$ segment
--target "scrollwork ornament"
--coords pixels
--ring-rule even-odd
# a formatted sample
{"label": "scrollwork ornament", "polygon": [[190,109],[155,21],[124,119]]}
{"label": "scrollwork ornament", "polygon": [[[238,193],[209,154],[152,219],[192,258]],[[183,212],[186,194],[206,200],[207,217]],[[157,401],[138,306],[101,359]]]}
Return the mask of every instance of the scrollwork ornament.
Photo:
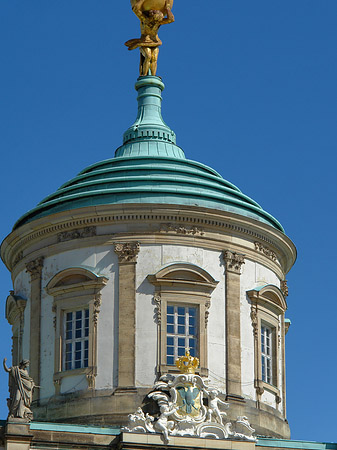
{"label": "scrollwork ornament", "polygon": [[232,272],[239,274],[241,273],[241,267],[244,263],[245,265],[244,257],[245,255],[234,252],[227,250],[226,249],[223,253],[224,263],[225,261],[226,270]]}
{"label": "scrollwork ornament", "polygon": [[93,322],[95,327],[97,326],[98,320],[98,316],[100,311],[101,301],[101,295],[99,294],[95,297],[94,301],[93,316]]}
{"label": "scrollwork ornament", "polygon": [[41,276],[43,265],[44,258],[42,257],[40,257],[26,264],[26,271],[30,273],[32,278],[36,278]]}
{"label": "scrollwork ornament", "polygon": [[121,263],[136,263],[137,261],[138,254],[140,250],[140,243],[138,242],[133,242],[131,243],[116,243],[115,246],[115,252],[118,256],[120,264]]}
{"label": "scrollwork ornament", "polygon": [[208,325],[209,313],[210,315],[209,309],[211,305],[211,301],[209,300],[207,300],[205,304],[205,325],[206,329]]}
{"label": "scrollwork ornament", "polygon": [[162,319],[162,309],[161,298],[160,294],[156,294],[153,298],[153,300],[156,306],[155,311],[156,316],[157,320],[157,322],[160,326]]}
{"label": "scrollwork ornament", "polygon": [[280,288],[285,298],[286,297],[287,297],[289,293],[288,285],[287,284],[287,280],[285,279],[286,280],[281,280],[280,284]]}
{"label": "scrollwork ornament", "polygon": [[252,305],[251,310],[251,318],[253,330],[254,338],[257,339],[258,337],[258,318],[257,307],[256,305]]}

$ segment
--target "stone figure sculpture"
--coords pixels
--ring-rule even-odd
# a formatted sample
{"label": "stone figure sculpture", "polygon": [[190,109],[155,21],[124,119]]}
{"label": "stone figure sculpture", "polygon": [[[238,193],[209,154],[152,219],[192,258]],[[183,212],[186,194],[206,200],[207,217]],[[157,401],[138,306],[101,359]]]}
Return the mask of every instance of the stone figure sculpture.
{"label": "stone figure sculpture", "polygon": [[15,366],[8,368],[6,364],[7,359],[4,357],[3,363],[4,369],[9,375],[9,394],[10,396],[7,400],[9,411],[8,418],[18,418],[30,421],[33,419],[33,414],[30,408],[32,400],[33,390],[35,386],[33,379],[29,375],[27,369],[29,365],[29,360],[24,360],[20,362],[19,366]]}
{"label": "stone figure sculpture", "polygon": [[158,31],[160,26],[174,22],[174,16],[171,11],[173,0],[131,0],[132,9],[141,22],[141,38],[128,40],[125,44],[130,51],[138,47],[140,50],[140,76],[145,76],[150,74],[156,76],[159,47],[162,43],[158,36]]}
{"label": "stone figure sculpture", "polygon": [[230,407],[228,403],[224,402],[218,397],[219,392],[217,389],[213,389],[208,391],[204,389],[204,391],[208,398],[207,421],[211,422],[213,417],[219,424],[223,425],[223,420],[222,416],[226,416],[227,414],[225,412],[221,412],[219,408],[219,404],[223,404],[226,408]]}
{"label": "stone figure sculpture", "polygon": [[174,422],[167,419],[174,414],[177,410],[177,408],[173,406],[173,403],[169,401],[169,397],[164,393],[156,391],[148,395],[149,398],[153,398],[157,403],[159,407],[160,414],[157,420],[154,425],[154,429],[162,434],[165,444],[168,444],[169,440],[169,432],[173,430],[174,426]]}

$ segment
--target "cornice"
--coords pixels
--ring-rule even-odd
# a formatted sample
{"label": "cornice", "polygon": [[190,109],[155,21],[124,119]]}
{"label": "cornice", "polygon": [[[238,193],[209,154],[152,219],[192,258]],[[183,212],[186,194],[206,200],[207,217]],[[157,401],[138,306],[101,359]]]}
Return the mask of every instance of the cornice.
{"label": "cornice", "polygon": [[[60,249],[70,248],[75,240],[77,246],[89,246],[98,242],[115,243],[120,242],[127,236],[129,241],[151,242],[151,235],[155,234],[155,241],[166,242],[171,242],[174,235],[177,244],[183,242],[190,245],[197,240],[199,245],[212,249],[230,248],[223,243],[233,242],[234,246],[230,250],[245,253],[247,258],[262,260],[269,267],[280,267],[284,275],[289,271],[296,259],[296,248],[290,239],[284,234],[270,226],[256,220],[247,218],[236,214],[197,207],[178,207],[174,205],[152,205],[113,205],[113,215],[110,208],[106,206],[90,208],[83,208],[73,211],[69,219],[69,212],[64,212],[34,221],[19,228],[6,237],[1,246],[1,256],[10,272],[17,265],[21,266],[22,262],[27,260],[29,254],[31,259],[40,256],[47,256],[46,249],[48,244],[48,254],[51,250],[50,246],[58,245]],[[104,227],[122,224],[128,224],[128,228],[133,227],[132,233],[125,232],[113,234],[111,230],[104,233]],[[242,238],[241,244],[234,243],[235,238]],[[145,228],[140,225],[145,223],[148,227],[147,232],[141,231]],[[67,236],[66,240],[60,239],[60,235]]]}

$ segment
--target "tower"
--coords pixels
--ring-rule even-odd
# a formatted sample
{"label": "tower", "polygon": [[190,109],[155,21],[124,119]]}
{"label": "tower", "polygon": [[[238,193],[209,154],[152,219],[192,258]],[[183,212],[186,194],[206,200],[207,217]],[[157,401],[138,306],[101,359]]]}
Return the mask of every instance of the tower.
{"label": "tower", "polygon": [[14,345],[14,366],[23,358],[31,360],[31,376],[42,389],[35,393],[33,408],[37,420],[88,424],[123,425],[129,415],[141,404],[158,377],[167,373],[176,373],[174,362],[189,346],[191,354],[200,360],[199,375],[210,379],[224,393],[224,400],[230,403],[233,416],[247,416],[258,434],[289,438],[286,416],[285,376],[286,291],[285,277],[295,260],[296,250],[279,223],[252,200],[210,168],[185,158],[184,152],[176,144],[174,132],[163,122],[160,109],[163,84],[160,78],[147,74],[137,80],[138,114],[136,121],[124,134],[123,145],[116,150],[115,158],[94,165],[84,170],[20,219],[2,245],[2,258],[13,274],[14,288],[7,301],[6,314],[13,327]]}

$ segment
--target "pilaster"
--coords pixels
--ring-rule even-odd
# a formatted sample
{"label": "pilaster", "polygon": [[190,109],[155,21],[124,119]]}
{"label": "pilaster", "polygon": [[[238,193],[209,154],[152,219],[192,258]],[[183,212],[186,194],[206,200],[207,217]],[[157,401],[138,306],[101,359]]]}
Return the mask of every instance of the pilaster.
{"label": "pilaster", "polygon": [[244,262],[244,255],[227,250],[224,250],[223,255],[225,266],[226,298],[226,386],[227,400],[244,401],[242,396],[241,385],[241,341],[240,318],[240,283],[241,267]]}
{"label": "pilaster", "polygon": [[135,387],[135,345],[136,323],[136,267],[137,259],[140,248],[140,244],[136,241],[131,243],[121,243],[115,244],[115,251],[118,256],[119,264],[119,320],[118,365],[118,390],[127,390]]}
{"label": "pilaster", "polygon": [[[43,265],[43,258],[41,257],[26,264],[26,269],[30,274],[31,278],[30,311],[30,353],[29,357],[30,363],[30,375],[33,379],[36,385],[40,386],[40,356],[41,334],[41,280]],[[39,389],[34,389],[33,400],[39,400]]]}

